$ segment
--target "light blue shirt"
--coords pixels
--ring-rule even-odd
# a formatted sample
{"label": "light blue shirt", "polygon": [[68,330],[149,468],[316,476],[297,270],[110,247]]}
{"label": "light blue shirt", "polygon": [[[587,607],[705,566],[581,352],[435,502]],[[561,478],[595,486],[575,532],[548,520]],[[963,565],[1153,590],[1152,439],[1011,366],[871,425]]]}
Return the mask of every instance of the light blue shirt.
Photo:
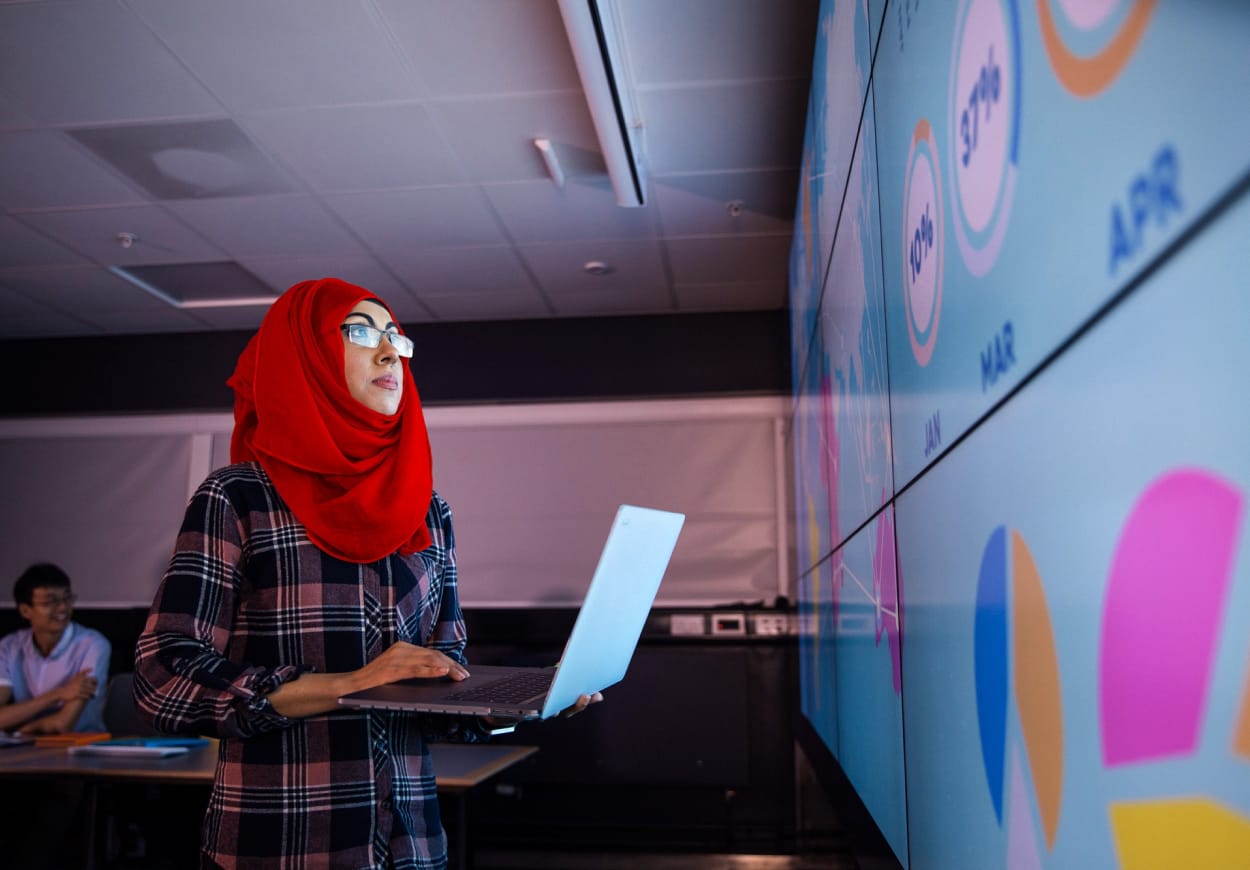
{"label": "light blue shirt", "polygon": [[73,728],[77,732],[104,732],[103,709],[111,649],[108,640],[98,631],[70,622],[50,656],[44,657],[34,644],[32,629],[28,628],[14,632],[0,639],[0,684],[12,687],[12,702],[26,701],[56,687],[79,672],[90,668],[97,681],[97,688],[93,697],[88,701]]}

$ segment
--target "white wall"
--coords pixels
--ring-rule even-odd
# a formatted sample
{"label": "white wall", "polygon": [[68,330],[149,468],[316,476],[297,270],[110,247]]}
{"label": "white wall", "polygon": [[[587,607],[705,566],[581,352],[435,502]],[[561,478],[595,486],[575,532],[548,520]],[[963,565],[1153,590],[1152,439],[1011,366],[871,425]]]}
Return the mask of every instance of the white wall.
{"label": "white wall", "polygon": [[[767,600],[788,592],[788,480],[781,426],[788,413],[789,398],[773,397],[444,407],[425,410],[435,458],[435,486],[451,505],[456,521],[462,602],[465,606],[576,605],[581,599],[618,504],[629,503],[684,512],[688,518],[657,601],[665,606]],[[57,561],[72,576],[83,607],[148,605],[163,571],[189,495],[209,470],[228,461],[231,414],[0,420],[0,582],[8,584],[32,561]]]}

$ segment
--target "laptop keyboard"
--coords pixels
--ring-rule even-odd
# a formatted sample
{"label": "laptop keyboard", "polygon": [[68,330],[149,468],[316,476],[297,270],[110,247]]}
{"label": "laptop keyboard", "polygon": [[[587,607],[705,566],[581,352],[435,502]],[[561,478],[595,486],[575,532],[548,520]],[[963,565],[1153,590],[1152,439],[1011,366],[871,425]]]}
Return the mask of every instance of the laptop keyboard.
{"label": "laptop keyboard", "polygon": [[446,696],[449,700],[466,701],[490,701],[494,703],[519,703],[545,693],[549,688],[554,675],[554,670],[539,670],[532,672],[520,671],[478,686],[451,693]]}

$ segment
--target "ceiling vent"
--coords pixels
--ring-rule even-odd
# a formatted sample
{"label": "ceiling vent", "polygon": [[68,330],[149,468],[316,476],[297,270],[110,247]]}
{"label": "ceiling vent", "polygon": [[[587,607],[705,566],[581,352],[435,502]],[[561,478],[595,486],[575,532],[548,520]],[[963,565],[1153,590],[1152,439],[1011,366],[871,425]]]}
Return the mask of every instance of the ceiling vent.
{"label": "ceiling vent", "polygon": [[234,261],[209,262],[124,267],[118,266],[109,267],[110,272],[172,306],[181,309],[239,307],[271,304],[277,296],[272,288]]}
{"label": "ceiling vent", "polygon": [[272,162],[261,152],[232,120],[210,120],[187,122],[80,128],[65,132],[158,200],[170,200],[259,195],[286,192],[291,189]]}

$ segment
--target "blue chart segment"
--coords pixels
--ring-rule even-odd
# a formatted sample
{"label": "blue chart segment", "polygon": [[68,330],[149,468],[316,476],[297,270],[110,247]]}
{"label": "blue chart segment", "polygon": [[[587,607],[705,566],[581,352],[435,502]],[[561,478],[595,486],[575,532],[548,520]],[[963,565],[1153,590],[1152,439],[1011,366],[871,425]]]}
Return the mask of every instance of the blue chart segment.
{"label": "blue chart segment", "polygon": [[902,487],[939,456],[1119,290],[1131,281],[1250,171],[1250,113],[1231,110],[1230,95],[1250,92],[1250,65],[1244,59],[1244,35],[1250,26],[1250,6],[1237,2],[1161,3],[1144,0],[961,0],[957,3],[900,3],[887,12],[874,73],[892,409],[895,487]]}
{"label": "blue chart segment", "polygon": [[1002,821],[1008,694],[1007,550],[1006,529],[1000,526],[993,534],[985,549],[979,574],[974,637],[976,693],[982,752],[987,781],[997,820]]}

